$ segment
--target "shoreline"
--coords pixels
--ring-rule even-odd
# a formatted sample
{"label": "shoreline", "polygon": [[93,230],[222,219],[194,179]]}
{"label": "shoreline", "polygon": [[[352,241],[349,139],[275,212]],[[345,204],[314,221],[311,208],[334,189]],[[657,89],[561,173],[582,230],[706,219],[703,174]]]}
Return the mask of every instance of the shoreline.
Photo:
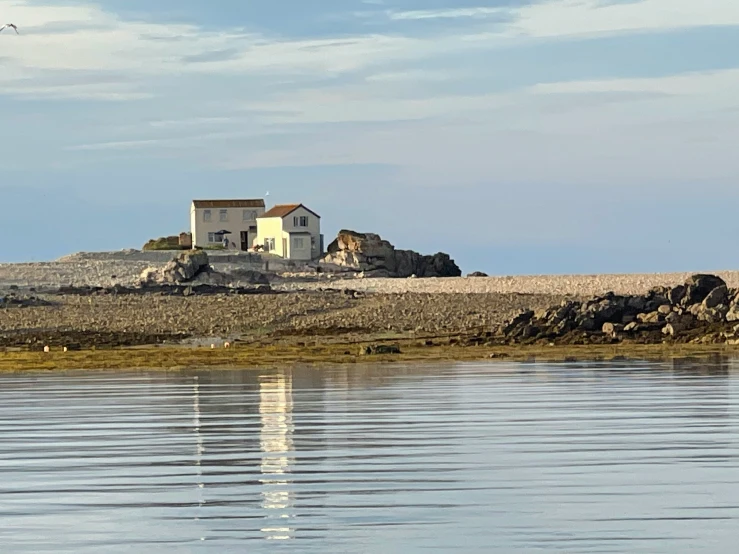
{"label": "shoreline", "polygon": [[[709,345],[689,344],[645,344],[623,343],[608,345],[561,345],[551,346],[519,345],[497,346],[425,345],[413,339],[326,343],[310,346],[300,346],[296,344],[248,345],[237,344],[229,348],[216,348],[176,345],[164,345],[95,349],[64,352],[60,349],[44,352],[21,350],[0,352],[0,373],[61,371],[148,370],[172,371],[202,369],[262,369],[312,367],[318,370],[334,366],[483,362],[490,363],[572,363],[614,361],[667,361],[677,359],[692,359],[707,360],[717,357],[739,357],[739,346],[720,344]],[[368,346],[380,344],[397,345],[401,352],[390,354],[365,354],[359,352]]]}
{"label": "shoreline", "polygon": [[[296,273],[263,273],[242,267],[212,267],[193,255],[173,262],[164,269],[148,268],[138,284],[125,285],[139,269],[121,260],[86,261],[73,257],[41,272],[25,266],[14,266],[30,286],[24,291],[17,285],[0,286],[0,371],[35,369],[189,368],[194,367],[259,367],[367,363],[502,360],[591,360],[646,356],[659,359],[739,351],[739,317],[739,271],[710,274],[678,273],[496,277],[477,276],[461,277],[398,278]],[[395,343],[401,346],[398,352],[375,352],[372,345],[382,348]],[[8,280],[8,265],[0,265],[0,285]],[[109,269],[126,270],[110,275]],[[226,341],[234,348],[222,348]]]}

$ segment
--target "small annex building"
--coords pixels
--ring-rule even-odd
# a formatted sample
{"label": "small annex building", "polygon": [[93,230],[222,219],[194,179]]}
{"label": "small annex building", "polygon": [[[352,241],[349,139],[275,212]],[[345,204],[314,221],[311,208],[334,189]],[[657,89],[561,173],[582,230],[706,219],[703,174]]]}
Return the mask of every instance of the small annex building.
{"label": "small annex building", "polygon": [[263,247],[264,252],[278,256],[286,259],[300,261],[309,261],[320,258],[323,252],[323,236],[320,231],[320,216],[302,204],[284,204],[275,206],[257,217],[257,237],[256,242]]}

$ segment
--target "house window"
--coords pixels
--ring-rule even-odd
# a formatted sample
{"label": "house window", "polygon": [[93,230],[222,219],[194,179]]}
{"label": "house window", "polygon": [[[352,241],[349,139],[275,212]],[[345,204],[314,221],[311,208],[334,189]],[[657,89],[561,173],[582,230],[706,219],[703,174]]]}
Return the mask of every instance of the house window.
{"label": "house window", "polygon": [[293,225],[296,227],[307,227],[308,225],[308,216],[294,216],[293,221]]}
{"label": "house window", "polygon": [[275,249],[275,239],[273,238],[265,238],[264,244],[264,248],[267,252],[276,250]]}
{"label": "house window", "polygon": [[219,210],[219,221],[224,222],[228,221],[228,210],[226,209],[223,209]]}
{"label": "house window", "polygon": [[257,213],[255,210],[243,210],[243,215],[242,217],[244,221],[252,221],[256,219]]}
{"label": "house window", "polygon": [[316,237],[312,236],[311,237],[311,249],[314,250],[316,249]]}
{"label": "house window", "polygon": [[295,237],[293,241],[293,247],[296,249],[303,249],[304,247],[304,239],[301,237]]}
{"label": "house window", "polygon": [[203,221],[207,221],[205,222],[211,221],[211,210],[209,209],[207,209],[203,211]]}
{"label": "house window", "polygon": [[220,236],[215,233],[211,232],[209,232],[208,235],[208,242],[210,243],[214,243],[219,242]]}

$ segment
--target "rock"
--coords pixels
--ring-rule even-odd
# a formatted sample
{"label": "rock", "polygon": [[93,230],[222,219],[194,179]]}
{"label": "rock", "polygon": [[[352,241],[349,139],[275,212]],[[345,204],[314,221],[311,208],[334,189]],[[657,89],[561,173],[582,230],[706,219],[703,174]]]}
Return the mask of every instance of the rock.
{"label": "rock", "polygon": [[177,284],[192,281],[196,276],[210,268],[208,256],[206,252],[202,250],[192,250],[182,253],[169,262],[162,269],[152,268],[146,268],[142,273],[140,277],[140,285],[145,286],[168,284]]}
{"label": "rock", "polygon": [[475,271],[468,274],[467,277],[471,278],[478,277],[488,277],[488,275],[486,273],[478,271]]}
{"label": "rock", "polygon": [[727,322],[734,322],[739,321],[739,304],[733,303],[729,308],[725,317]]}
{"label": "rock", "polygon": [[666,335],[673,336],[673,337],[683,330],[681,329],[674,324],[668,324],[662,329],[662,333]]}
{"label": "rock", "polygon": [[728,289],[726,285],[721,285],[710,292],[705,298],[702,303],[704,307],[709,308],[715,308],[720,305],[724,304],[728,305],[729,295]]}
{"label": "rock", "polygon": [[632,309],[636,311],[641,312],[646,308],[647,301],[644,297],[638,296],[633,296],[628,299],[627,304],[628,308]]}
{"label": "rock", "polygon": [[675,305],[679,304],[684,297],[687,289],[685,285],[677,285],[671,289],[668,293],[668,299],[671,305]]}
{"label": "rock", "polygon": [[[630,339],[642,342],[662,342],[662,336],[668,336],[683,341],[698,340],[712,342],[720,342],[738,337],[737,333],[727,331],[726,321],[739,322],[739,292],[728,289],[720,278],[701,274],[692,276],[683,287],[655,287],[644,295],[624,296],[611,293],[581,301],[563,301],[560,305],[534,311],[529,310],[520,312],[500,327],[496,340],[503,340],[508,344],[514,344],[518,341],[529,343],[533,341],[558,341],[562,344],[598,344]],[[688,303],[698,298],[700,302]]]}
{"label": "rock", "polygon": [[690,314],[680,314],[677,312],[672,312],[666,316],[665,321],[667,323],[676,325],[683,328],[687,328],[693,325],[696,319]]}
{"label": "rock", "polygon": [[360,278],[389,278],[394,276],[388,270],[384,269],[379,269],[375,270],[372,270],[360,272],[355,275],[355,277]]}
{"label": "rock", "polygon": [[367,295],[363,292],[350,289],[342,289],[342,294],[351,298],[354,299],[362,298],[366,296]]}
{"label": "rock", "polygon": [[532,310],[526,310],[519,313],[503,326],[503,334],[508,335],[512,334],[514,330],[529,322],[534,318],[535,312]]}
{"label": "rock", "polygon": [[0,296],[0,309],[11,308],[22,308],[42,306],[50,306],[54,305],[50,302],[34,296],[15,296],[11,295],[9,296]]}
{"label": "rock", "polygon": [[703,302],[691,305],[688,312],[700,321],[708,323],[718,323],[724,321],[729,311],[729,307],[723,304],[719,304],[714,307],[709,307]]}
{"label": "rock", "polygon": [[524,340],[530,339],[536,337],[540,332],[539,328],[535,327],[536,326],[530,324],[526,324],[520,332],[518,336]]}
{"label": "rock", "polygon": [[199,273],[192,279],[186,282],[196,285],[208,285],[223,286],[232,283],[233,279],[230,275],[215,271],[209,268]]}
{"label": "rock", "polygon": [[226,274],[234,281],[254,285],[270,285],[270,281],[267,275],[261,272],[252,270],[242,269],[236,269]]}
{"label": "rock", "polygon": [[624,326],[619,324],[609,323],[604,323],[602,327],[602,332],[606,335],[613,337],[617,336],[617,333],[624,330]]}
{"label": "rock", "polygon": [[660,322],[662,318],[662,314],[656,311],[645,314],[637,314],[637,321],[644,323],[656,323]]}
{"label": "rock", "polygon": [[686,280],[685,286],[686,288],[685,294],[680,303],[687,306],[703,302],[710,293],[717,288],[726,286],[724,280],[717,276],[705,274],[695,274]]}
{"label": "rock", "polygon": [[360,348],[360,355],[372,355],[395,354],[400,354],[401,352],[399,345],[372,345]]}
{"label": "rock", "polygon": [[439,252],[433,255],[422,255],[414,251],[406,250],[398,250],[391,244],[378,235],[369,233],[360,233],[349,230],[341,230],[336,238],[327,248],[327,253],[321,261],[324,263],[359,272],[387,271],[388,276],[397,277],[409,277],[413,275],[420,277],[458,277],[462,275],[461,270],[447,254]]}

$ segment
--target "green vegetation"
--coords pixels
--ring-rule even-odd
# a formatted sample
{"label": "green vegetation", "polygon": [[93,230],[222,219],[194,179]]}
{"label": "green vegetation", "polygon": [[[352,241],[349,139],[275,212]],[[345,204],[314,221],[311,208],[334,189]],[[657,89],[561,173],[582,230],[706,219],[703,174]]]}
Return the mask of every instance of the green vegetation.
{"label": "green vegetation", "polygon": [[228,348],[165,346],[102,349],[64,352],[57,348],[50,352],[8,351],[0,354],[0,371],[91,369],[176,369],[199,368],[255,368],[288,367],[301,365],[328,366],[338,364],[375,363],[426,363],[487,360],[506,361],[548,362],[585,360],[600,361],[631,359],[638,360],[666,360],[689,357],[731,356],[739,353],[739,348],[721,345],[645,345],[629,344],[586,346],[461,346],[445,344],[428,345],[417,340],[408,339],[392,341],[400,346],[401,354],[375,355],[361,355],[360,351],[368,345],[379,342],[307,344],[290,341],[267,344],[251,343],[237,343]]}
{"label": "green vegetation", "polygon": [[162,237],[150,240],[143,246],[142,250],[147,251],[178,250],[190,249],[179,245],[179,237],[175,236],[171,236],[169,237]]}

